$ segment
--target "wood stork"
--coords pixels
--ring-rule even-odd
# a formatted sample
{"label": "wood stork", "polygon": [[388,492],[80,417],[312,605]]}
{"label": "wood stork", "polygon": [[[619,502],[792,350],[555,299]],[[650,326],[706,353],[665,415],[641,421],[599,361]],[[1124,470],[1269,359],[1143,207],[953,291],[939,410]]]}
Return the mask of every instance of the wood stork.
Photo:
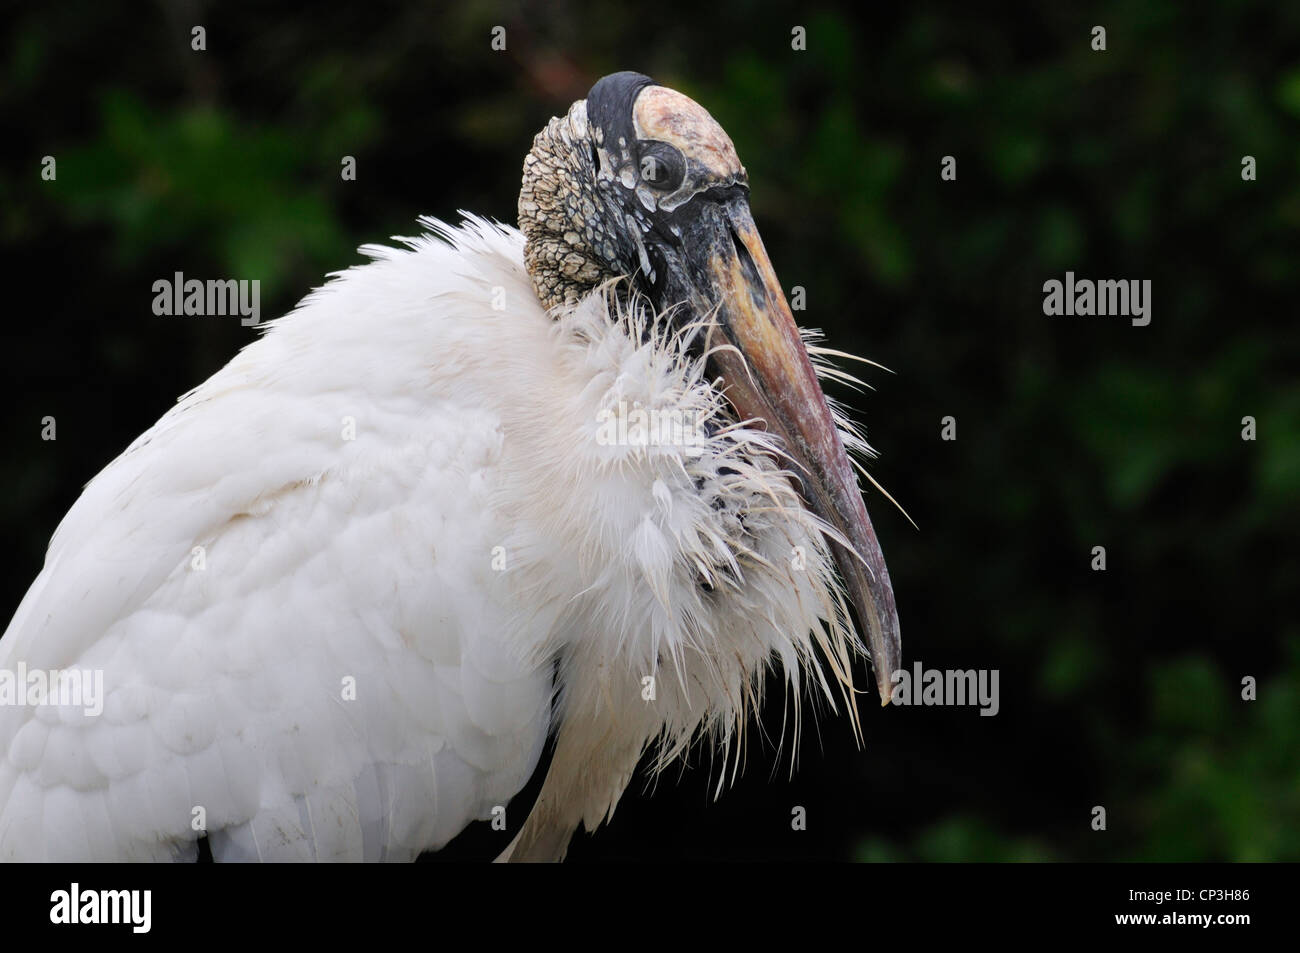
{"label": "wood stork", "polygon": [[[769,666],[780,665],[791,689],[796,736],[803,681],[853,713],[852,656],[869,650],[882,700],[899,661],[898,623],[889,578],[846,451],[868,448],[818,386],[829,355],[802,339],[749,212],[747,176],[727,135],[698,103],[637,73],[611,74],[538,134],[525,161],[517,230],[470,216],[457,228],[432,220],[402,248],[365,246],[370,262],[338,274],[179,403],[91,481],[54,534],[45,564],[0,641],[0,672],[44,673],[47,696],[0,707],[0,857],[7,859],[195,859],[204,835],[216,860],[405,860],[445,844],[471,821],[498,815],[534,772],[549,736],[554,753],[537,801],[501,856],[516,860],[560,859],[579,824],[592,831],[612,812],[644,752],[661,768],[701,739],[727,758],[737,754]],[[103,676],[99,712],[53,691],[67,672]],[[866,645],[855,637],[848,601],[866,628]]]}

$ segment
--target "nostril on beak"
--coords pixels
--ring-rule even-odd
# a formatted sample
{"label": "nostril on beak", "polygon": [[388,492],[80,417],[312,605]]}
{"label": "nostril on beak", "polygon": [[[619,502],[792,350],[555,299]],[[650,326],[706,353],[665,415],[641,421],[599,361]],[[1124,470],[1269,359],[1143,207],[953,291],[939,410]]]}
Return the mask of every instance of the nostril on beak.
{"label": "nostril on beak", "polygon": [[728,232],[733,246],[733,250],[740,265],[742,272],[752,288],[760,281],[759,270],[746,245],[733,225],[729,221],[728,226]]}

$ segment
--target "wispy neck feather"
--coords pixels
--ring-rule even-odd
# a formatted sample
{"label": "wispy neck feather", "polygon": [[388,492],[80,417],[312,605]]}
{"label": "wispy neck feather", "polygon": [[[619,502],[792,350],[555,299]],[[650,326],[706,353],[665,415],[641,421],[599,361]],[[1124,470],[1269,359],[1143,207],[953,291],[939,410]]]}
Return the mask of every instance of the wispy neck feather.
{"label": "wispy neck feather", "polygon": [[[568,434],[553,433],[537,450],[549,474],[521,490],[532,497],[529,512],[545,514],[518,551],[555,553],[544,540],[579,532],[566,548],[574,564],[524,563],[534,591],[565,592],[565,605],[557,614],[559,672],[558,725],[554,758],[538,804],[508,853],[509,859],[557,859],[580,822],[591,831],[611,813],[644,754],[656,773],[699,743],[719,758],[718,790],[741,764],[745,726],[758,709],[768,667],[779,666],[788,681],[787,714],[797,741],[804,678],[814,681],[833,708],[842,700],[855,718],[851,664],[861,645],[853,634],[826,543],[827,528],[803,506],[768,434],[734,424],[724,399],[705,375],[705,360],[692,345],[695,329],[678,329],[638,297],[625,298],[602,288],[557,315],[555,333],[565,340],[572,384],[562,412]],[[674,423],[686,425],[685,439],[673,440]]]}

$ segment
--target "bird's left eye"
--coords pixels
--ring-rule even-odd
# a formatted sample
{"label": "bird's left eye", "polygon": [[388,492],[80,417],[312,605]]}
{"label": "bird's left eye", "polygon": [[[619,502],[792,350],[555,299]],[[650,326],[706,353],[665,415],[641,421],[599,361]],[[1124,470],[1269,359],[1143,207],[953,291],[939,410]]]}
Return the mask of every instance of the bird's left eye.
{"label": "bird's left eye", "polygon": [[648,144],[641,150],[640,163],[640,178],[646,184],[658,190],[671,191],[679,187],[684,177],[684,162],[679,151],[665,143],[654,142]]}

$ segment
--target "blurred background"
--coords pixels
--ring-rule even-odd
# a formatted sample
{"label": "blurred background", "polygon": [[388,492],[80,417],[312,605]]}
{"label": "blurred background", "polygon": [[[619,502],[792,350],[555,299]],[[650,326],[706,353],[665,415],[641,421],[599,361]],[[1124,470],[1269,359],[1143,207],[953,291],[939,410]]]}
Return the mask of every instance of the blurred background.
{"label": "blurred background", "polygon": [[[917,521],[919,532],[873,490],[866,497],[894,579],[908,664],[1000,670],[1000,709],[863,707],[864,750],[840,716],[806,728],[793,780],[787,742],[778,758],[781,688],[772,685],[768,743],[752,745],[745,774],[715,803],[706,758],[663,778],[652,795],[636,780],[609,827],[574,840],[571,859],[1110,860],[1300,860],[1300,333],[1296,304],[1300,217],[1300,6],[1275,3],[1028,5],[985,17],[961,2],[840,11],[765,2],[588,6],[566,2],[131,4],[69,1],[0,6],[0,257],[7,288],[33,292],[5,309],[0,523],[5,539],[0,615],[8,618],[41,565],[48,538],[85,483],[172,404],[255,337],[238,319],[155,317],[151,282],[172,275],[261,279],[263,320],[282,314],[328,273],[360,262],[356,246],[416,232],[419,213],[454,219],[459,208],[514,222],[521,163],[535,133],[607,72],[636,68],[702,102],[730,133],[751,176],[754,212],[781,281],[807,290],[802,322],[896,372],[866,371],[875,392],[830,391],[853,405],[881,456],[871,471]],[[1042,283],[1070,270],[1080,277],[1151,279],[1152,324],[1140,329],[1124,318],[1044,317]],[[452,858],[493,856],[503,835],[472,829],[448,850]],[[940,181],[942,156],[957,158],[957,181]],[[57,442],[39,439],[44,416],[57,418]],[[1091,50],[1092,26],[1107,28],[1107,51]],[[356,181],[340,180],[342,156],[356,157]],[[193,25],[206,27],[206,52],[190,49]],[[1107,831],[1091,830],[1093,806],[1107,808]],[[1106,546],[1108,571],[1089,568],[1096,545]],[[1244,155],[1256,157],[1258,180],[1241,180]],[[807,831],[791,830],[793,807],[807,808]],[[957,440],[940,440],[943,417],[956,417]],[[1258,700],[1241,699],[1244,676],[1258,680]],[[806,28],[807,51],[791,50],[793,27]],[[57,158],[57,180],[40,178],[45,155]],[[505,26],[506,50],[491,49],[492,27]],[[1257,420],[1257,440],[1241,439],[1245,415]]]}

